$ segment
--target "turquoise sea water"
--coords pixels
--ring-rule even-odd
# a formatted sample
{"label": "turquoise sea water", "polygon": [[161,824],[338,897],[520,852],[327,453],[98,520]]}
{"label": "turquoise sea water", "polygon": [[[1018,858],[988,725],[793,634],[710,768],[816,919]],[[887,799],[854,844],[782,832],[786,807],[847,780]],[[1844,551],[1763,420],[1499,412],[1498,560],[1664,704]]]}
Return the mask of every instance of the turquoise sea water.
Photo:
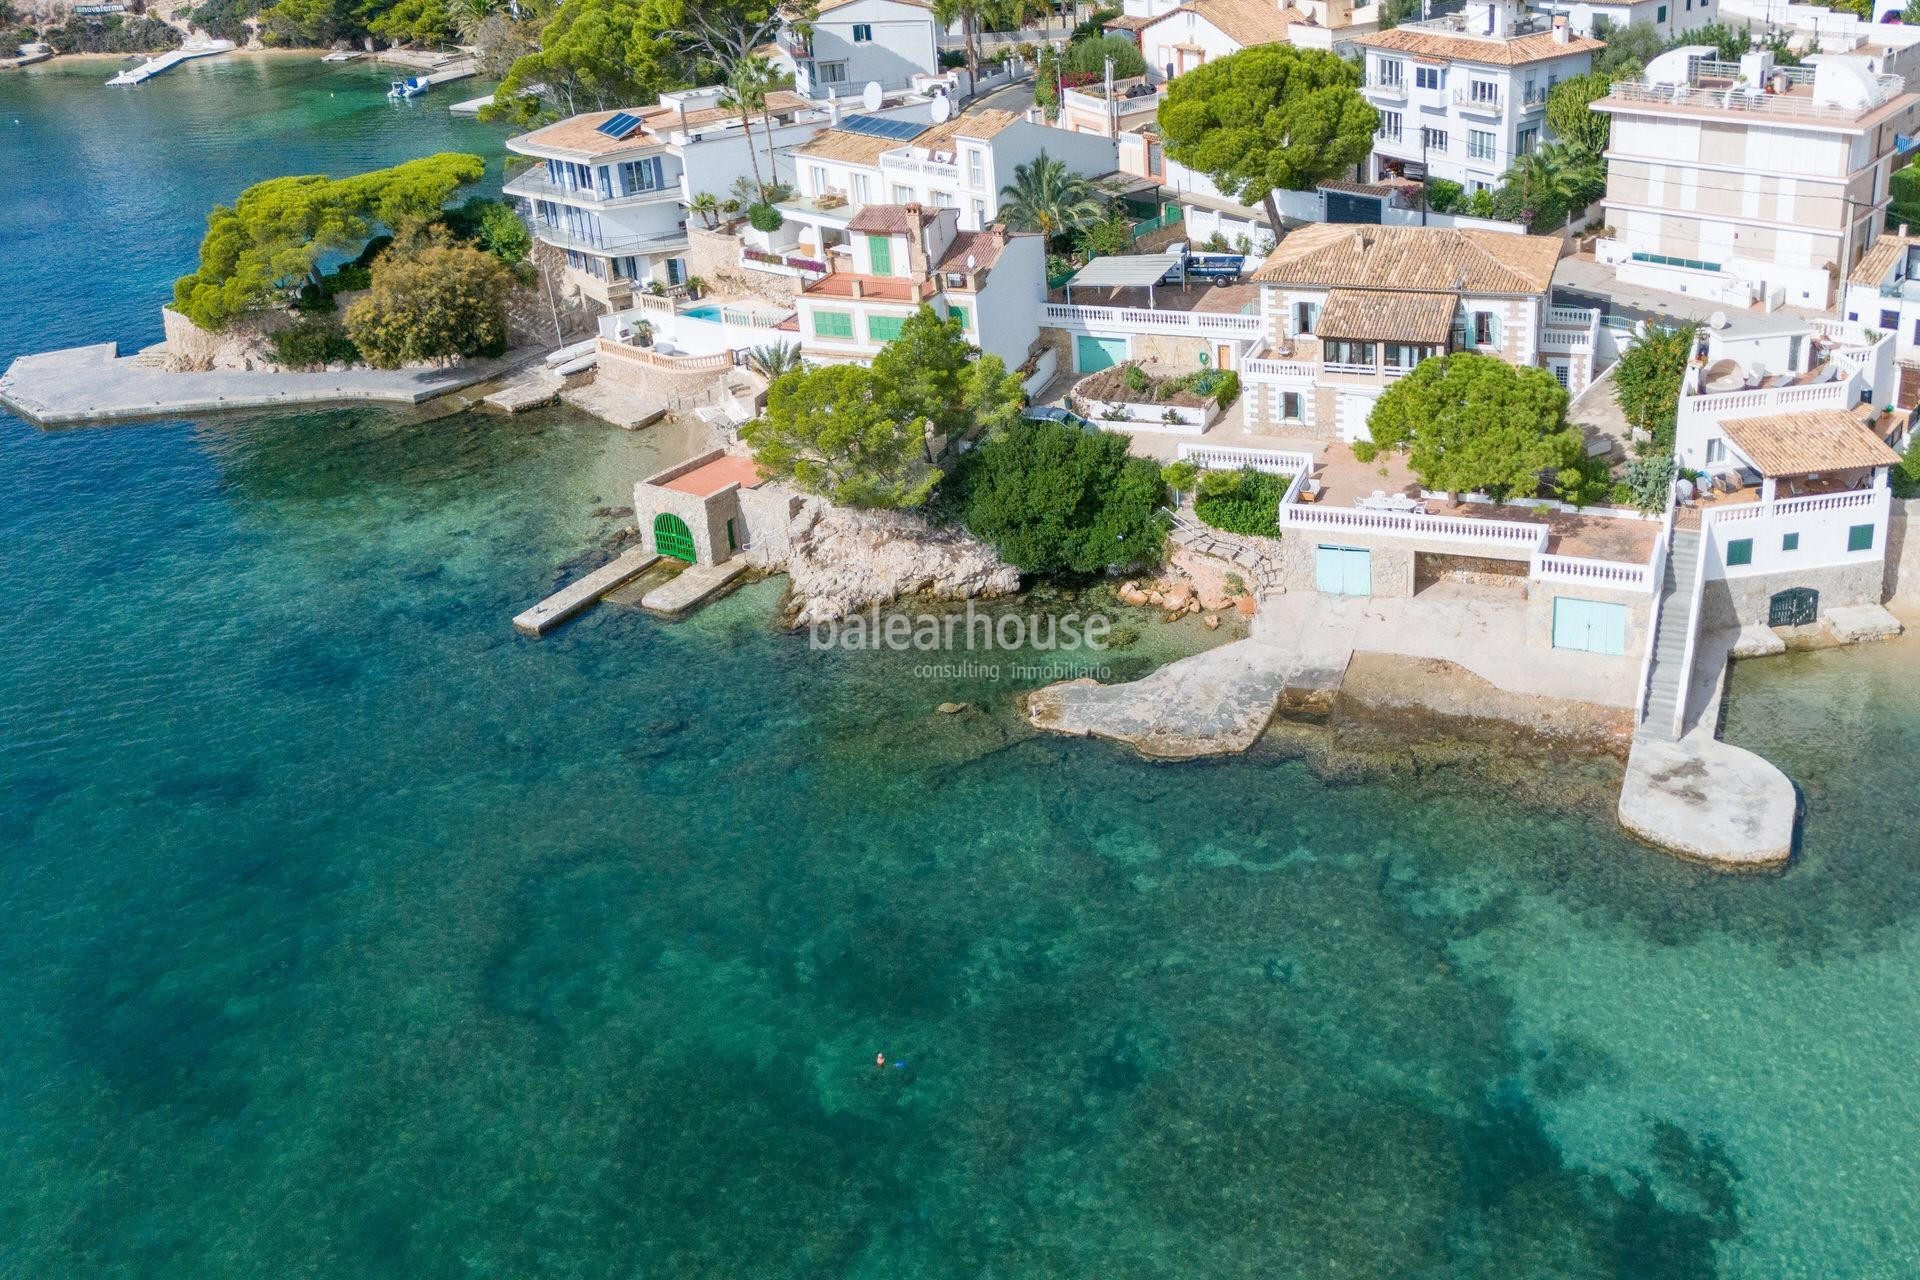
{"label": "turquoise sea water", "polygon": [[[607,607],[544,643],[519,639],[506,620],[618,521],[604,511],[673,444],[563,414],[419,422],[363,411],[45,433],[0,417],[0,1028],[0,1274],[9,1277],[1625,1277],[1906,1278],[1920,1269],[1920,1108],[1909,1080],[1920,1051],[1920,894],[1913,644],[1774,660],[1739,669],[1728,734],[1779,760],[1806,790],[1805,849],[1783,878],[1720,879],[1640,849],[1609,822],[1613,765],[1359,762],[1310,739],[1229,762],[1153,767],[1100,744],[1033,737],[1019,726],[1012,677],[916,678],[914,657],[815,652],[769,625],[777,585],[759,585],[676,627]],[[0,356],[103,336],[150,343],[166,281],[190,260],[204,206],[280,169],[354,170],[447,145],[498,147],[483,127],[451,124],[432,97],[395,112],[375,71],[238,59],[181,70],[134,95],[99,88],[93,70],[0,78]],[[1153,628],[1116,675],[1170,642]]]}

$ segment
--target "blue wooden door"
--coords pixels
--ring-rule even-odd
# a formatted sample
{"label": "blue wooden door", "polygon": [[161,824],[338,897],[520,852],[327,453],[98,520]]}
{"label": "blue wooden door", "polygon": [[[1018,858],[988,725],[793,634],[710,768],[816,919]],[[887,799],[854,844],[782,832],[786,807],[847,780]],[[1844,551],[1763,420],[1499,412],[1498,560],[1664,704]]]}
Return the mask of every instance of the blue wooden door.
{"label": "blue wooden door", "polygon": [[1323,593],[1366,597],[1371,595],[1371,556],[1368,550],[1323,545],[1316,547],[1316,587]]}
{"label": "blue wooden door", "polygon": [[1622,604],[1599,602],[1557,596],[1554,603],[1553,647],[1612,656],[1624,655],[1627,629],[1626,607]]}

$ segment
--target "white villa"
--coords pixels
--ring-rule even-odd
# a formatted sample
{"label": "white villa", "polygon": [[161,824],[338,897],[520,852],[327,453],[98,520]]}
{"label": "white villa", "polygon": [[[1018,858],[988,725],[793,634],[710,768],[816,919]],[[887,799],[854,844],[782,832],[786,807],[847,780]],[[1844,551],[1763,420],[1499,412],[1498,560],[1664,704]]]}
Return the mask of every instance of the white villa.
{"label": "white villa", "polygon": [[[771,179],[785,150],[833,124],[839,109],[779,90],[768,96],[772,138],[757,119],[749,137],[736,114],[718,106],[721,90],[713,87],[664,93],[656,106],[581,114],[507,140],[508,150],[541,161],[505,184],[504,194],[523,202],[536,238],[566,253],[568,284],[610,312],[623,310],[650,285],[679,286],[687,279],[687,203],[703,192],[725,198],[735,182],[756,172]],[[926,121],[932,109],[929,99],[908,97],[888,108],[893,118]]]}
{"label": "white villa", "polygon": [[[1911,236],[1904,226],[1898,232],[1880,235],[1855,266],[1847,281],[1839,310],[1847,321],[1894,335],[1898,354],[1905,361],[1920,359],[1920,237]],[[1899,403],[1911,403],[1911,397],[1901,396]]]}
{"label": "white villa", "polygon": [[882,91],[909,88],[917,76],[938,77],[938,26],[926,0],[822,0],[804,35],[789,25],[766,50],[780,70],[793,76],[797,93],[812,99],[859,97],[867,84],[877,84]]}
{"label": "white villa", "polygon": [[782,212],[801,227],[816,232],[806,238],[818,248],[835,243],[852,212],[868,204],[918,204],[958,210],[962,230],[980,230],[992,224],[999,214],[1001,188],[1013,181],[1015,168],[1046,154],[1081,176],[1098,177],[1115,172],[1115,146],[1112,139],[1063,131],[1030,122],[1012,111],[984,109],[916,128],[900,120],[851,115],[794,150],[795,184],[801,198],[782,206]]}
{"label": "white villa", "polygon": [[924,304],[943,316],[959,315],[967,338],[1038,388],[1053,372],[1051,361],[1043,362],[1038,348],[1040,296],[1045,271],[1043,242],[1038,235],[1010,233],[998,224],[980,232],[960,229],[957,209],[912,203],[867,205],[847,219],[848,253],[834,256],[832,272],[806,282],[797,300],[797,330],[804,355],[815,362],[866,362],[898,334],[904,321]]}
{"label": "white villa", "polygon": [[1849,277],[1883,226],[1897,132],[1906,127],[1916,101],[1899,76],[1876,73],[1870,58],[1819,54],[1802,67],[1777,68],[1766,50],[1746,55],[1737,63],[1718,62],[1712,48],[1676,48],[1655,58],[1637,82],[1619,82],[1593,108],[1613,116],[1604,211],[1615,238],[1600,245],[1601,260],[1614,263],[1621,281],[1713,300],[1733,307],[1799,305],[1823,311],[1835,302],[1835,284]]}
{"label": "white villa", "polygon": [[1319,224],[1293,231],[1252,278],[1261,287],[1259,346],[1242,365],[1248,420],[1274,430],[1350,441],[1364,438],[1373,404],[1390,383],[1430,356],[1465,350],[1496,355],[1512,364],[1547,368],[1576,396],[1592,379],[1601,336],[1598,312],[1554,306],[1549,299],[1560,250],[1559,239],[1460,229]]}
{"label": "white villa", "polygon": [[1470,192],[1496,187],[1515,160],[1546,139],[1545,108],[1547,92],[1561,80],[1587,72],[1602,42],[1572,33],[1565,18],[1529,14],[1514,0],[1477,0],[1461,12],[1427,21],[1409,23],[1359,39],[1366,52],[1364,94],[1381,115],[1369,178],[1451,179]]}

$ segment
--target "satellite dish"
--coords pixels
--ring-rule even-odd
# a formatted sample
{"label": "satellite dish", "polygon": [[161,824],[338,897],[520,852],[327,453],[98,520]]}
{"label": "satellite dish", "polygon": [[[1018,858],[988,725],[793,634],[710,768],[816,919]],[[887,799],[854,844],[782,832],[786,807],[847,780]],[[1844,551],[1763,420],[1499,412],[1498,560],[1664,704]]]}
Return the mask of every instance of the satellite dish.
{"label": "satellite dish", "polygon": [[944,122],[950,118],[952,111],[951,101],[943,95],[934,97],[931,106],[931,121],[936,124]]}
{"label": "satellite dish", "polygon": [[1731,323],[1725,311],[1717,310],[1710,315],[1708,323],[1710,328],[1717,330],[1726,329]]}
{"label": "satellite dish", "polygon": [[966,265],[970,273],[977,268],[977,259],[976,255],[970,253],[967,257],[966,261]]}
{"label": "satellite dish", "polygon": [[1570,13],[1571,24],[1577,33],[1585,35],[1592,33],[1594,17],[1592,7],[1584,3],[1574,5]]}
{"label": "satellite dish", "polygon": [[862,99],[865,109],[870,112],[878,110],[881,106],[883,99],[881,87],[875,81],[868,81],[863,90]]}

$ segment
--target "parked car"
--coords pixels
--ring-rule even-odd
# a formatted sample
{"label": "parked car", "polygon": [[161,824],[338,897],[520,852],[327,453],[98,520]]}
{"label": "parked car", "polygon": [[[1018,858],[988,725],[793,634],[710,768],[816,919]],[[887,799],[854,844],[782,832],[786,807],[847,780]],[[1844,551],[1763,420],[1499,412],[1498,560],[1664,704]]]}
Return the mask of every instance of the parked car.
{"label": "parked car", "polygon": [[1099,429],[1092,422],[1066,409],[1053,406],[1032,406],[1023,411],[1023,416],[1029,420],[1057,422],[1090,431]]}

